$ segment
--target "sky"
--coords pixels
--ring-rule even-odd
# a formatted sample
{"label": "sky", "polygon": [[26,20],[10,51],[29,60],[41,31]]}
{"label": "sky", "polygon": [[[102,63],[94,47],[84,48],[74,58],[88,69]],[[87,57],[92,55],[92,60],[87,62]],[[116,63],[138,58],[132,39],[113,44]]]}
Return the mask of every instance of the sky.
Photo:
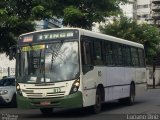
{"label": "sky", "polygon": [[[120,5],[120,7],[123,11],[124,15],[128,17],[133,18],[133,6],[131,4],[127,4],[125,5]],[[99,26],[99,23],[94,23],[95,27],[93,27],[92,31],[99,32],[99,28],[98,30]]]}
{"label": "sky", "polygon": [[123,11],[124,15],[126,15],[128,17],[133,17],[133,6],[131,4],[128,4],[124,5],[120,5],[120,7]]}

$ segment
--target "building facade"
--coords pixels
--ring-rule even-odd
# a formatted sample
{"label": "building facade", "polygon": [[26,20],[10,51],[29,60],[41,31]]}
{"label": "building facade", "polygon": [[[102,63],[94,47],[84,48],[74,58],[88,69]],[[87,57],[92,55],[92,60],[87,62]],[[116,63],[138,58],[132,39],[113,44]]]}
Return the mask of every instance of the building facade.
{"label": "building facade", "polygon": [[160,25],[160,0],[152,0],[152,7],[151,5],[152,13],[152,17],[154,21],[154,24]]}
{"label": "building facade", "polygon": [[142,23],[153,24],[152,11],[152,0],[134,0],[133,3],[133,19],[137,20],[139,22],[137,23]]}
{"label": "building facade", "polygon": [[4,54],[0,54],[0,79],[5,76],[14,76],[15,74],[15,64],[16,60],[15,59],[13,60],[9,60],[9,57]]}
{"label": "building facade", "polygon": [[155,24],[159,25],[160,23],[160,0],[134,0],[133,3],[133,19],[137,20],[140,23]]}
{"label": "building facade", "polygon": [[37,21],[35,21],[36,25],[36,30],[46,29],[55,28],[59,28],[63,27],[62,24],[62,20],[61,19],[57,19],[56,17],[51,18],[53,19],[48,19]]}

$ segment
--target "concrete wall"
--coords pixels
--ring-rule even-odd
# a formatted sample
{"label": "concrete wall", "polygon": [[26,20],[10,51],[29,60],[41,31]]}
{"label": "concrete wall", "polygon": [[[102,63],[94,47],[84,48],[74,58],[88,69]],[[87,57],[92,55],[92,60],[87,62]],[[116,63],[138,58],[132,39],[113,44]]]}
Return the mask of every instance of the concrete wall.
{"label": "concrete wall", "polygon": [[11,72],[9,74],[11,75],[15,75],[15,64],[16,60],[12,60],[10,61],[8,56],[7,56],[4,54],[0,54],[0,79],[4,76],[8,76],[8,68],[11,69],[9,71]]}
{"label": "concrete wall", "polygon": [[[147,84],[149,85],[153,85],[153,67],[147,67]],[[156,68],[155,71],[155,85],[160,85],[160,67],[158,68]]]}

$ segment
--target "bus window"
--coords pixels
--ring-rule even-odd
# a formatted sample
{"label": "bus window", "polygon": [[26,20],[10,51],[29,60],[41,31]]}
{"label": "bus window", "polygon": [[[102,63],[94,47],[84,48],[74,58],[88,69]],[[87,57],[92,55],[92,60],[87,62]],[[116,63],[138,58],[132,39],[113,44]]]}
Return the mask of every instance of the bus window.
{"label": "bus window", "polygon": [[133,66],[139,66],[139,64],[138,53],[137,48],[131,47],[131,48],[132,62]]}
{"label": "bus window", "polygon": [[111,42],[105,42],[105,48],[104,46],[105,54],[104,52],[105,56],[105,58],[106,62],[105,60],[106,65],[113,65],[113,57],[112,44]]}
{"label": "bus window", "polygon": [[91,42],[87,41],[86,41],[82,43],[82,64],[85,65],[92,65],[92,58],[91,53],[92,47],[90,46],[92,46]]}
{"label": "bus window", "polygon": [[122,65],[122,46],[120,44],[114,43],[113,45],[114,55],[114,59],[115,65],[119,65],[117,66]]}
{"label": "bus window", "polygon": [[139,60],[140,66],[143,67],[145,66],[144,58],[144,54],[143,49],[138,48],[140,49],[138,49]]}
{"label": "bus window", "polygon": [[131,56],[130,47],[126,46],[123,46],[123,64],[126,66],[131,66]]}
{"label": "bus window", "polygon": [[95,65],[102,65],[103,64],[102,59],[102,50],[101,41],[97,41],[99,40],[95,41],[94,42],[94,53],[95,51],[94,56],[94,61]]}

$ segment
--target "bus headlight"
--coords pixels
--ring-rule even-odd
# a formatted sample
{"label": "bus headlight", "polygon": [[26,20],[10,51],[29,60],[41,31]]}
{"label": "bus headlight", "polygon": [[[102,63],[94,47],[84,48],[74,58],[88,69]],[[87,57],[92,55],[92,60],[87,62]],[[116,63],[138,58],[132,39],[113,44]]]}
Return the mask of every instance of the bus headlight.
{"label": "bus headlight", "polygon": [[20,86],[17,82],[16,87],[17,94],[22,96],[22,92],[21,91]]}
{"label": "bus headlight", "polygon": [[76,79],[72,85],[70,92],[70,94],[72,94],[78,91],[80,84],[80,80],[78,79],[77,81]]}

